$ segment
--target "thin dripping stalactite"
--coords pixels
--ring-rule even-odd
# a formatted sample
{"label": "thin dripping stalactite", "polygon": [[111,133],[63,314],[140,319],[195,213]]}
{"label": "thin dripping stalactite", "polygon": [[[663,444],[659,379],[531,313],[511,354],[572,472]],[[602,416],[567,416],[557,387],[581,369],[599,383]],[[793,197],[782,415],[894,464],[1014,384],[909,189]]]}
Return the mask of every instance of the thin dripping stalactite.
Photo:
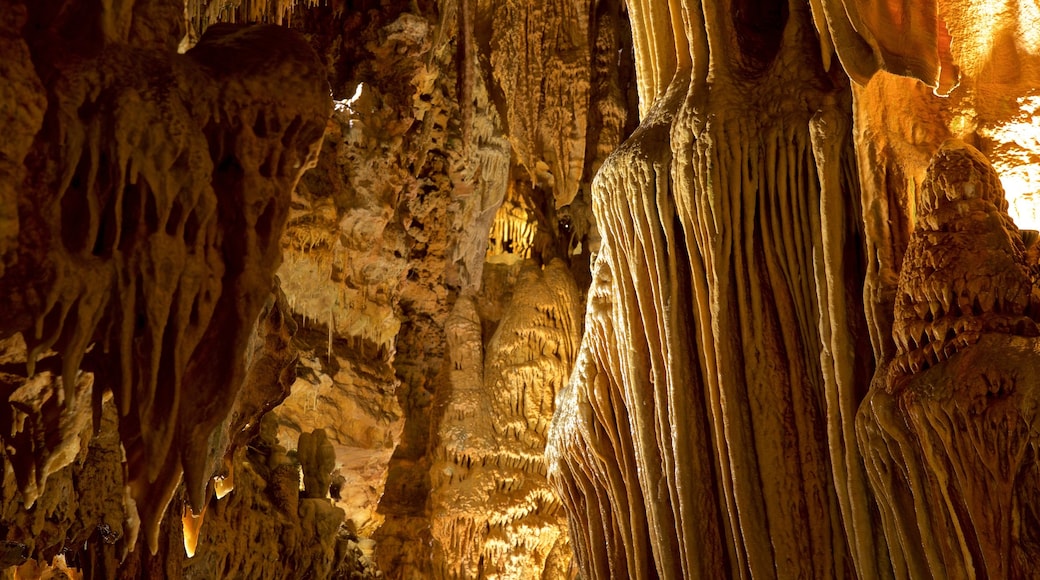
{"label": "thin dripping stalactite", "polygon": [[460,118],[462,139],[464,144],[468,146],[473,132],[474,82],[475,69],[476,65],[474,57],[474,5],[475,0],[458,0],[458,60],[459,78],[458,89],[460,108]]}
{"label": "thin dripping stalactite", "polygon": [[280,25],[289,23],[295,13],[320,4],[319,0],[186,0],[184,12],[187,20],[201,34],[209,24],[218,22],[241,23],[267,22]]}

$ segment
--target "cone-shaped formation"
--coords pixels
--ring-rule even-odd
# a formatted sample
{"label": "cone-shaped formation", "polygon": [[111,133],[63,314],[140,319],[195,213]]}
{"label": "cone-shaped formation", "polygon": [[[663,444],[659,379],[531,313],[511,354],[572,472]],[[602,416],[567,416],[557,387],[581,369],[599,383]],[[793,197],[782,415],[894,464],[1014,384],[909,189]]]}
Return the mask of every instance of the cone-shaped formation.
{"label": "cone-shaped formation", "polygon": [[967,144],[949,141],[935,156],[923,183],[916,225],[904,256],[895,303],[895,321],[892,332],[896,347],[896,358],[891,367],[891,388],[897,388],[903,378],[935,365],[978,341],[981,334],[988,332],[1034,336],[1039,334],[1035,321],[1025,316],[1032,294],[1032,285],[1021,235],[1007,214],[1008,206],[998,177],[984,157]]}
{"label": "cone-shaped formation", "polygon": [[876,494],[897,577],[961,578],[965,577],[1016,578],[1029,576],[1038,556],[1035,526],[1018,522],[1033,522],[1038,508],[1037,451],[1037,406],[1040,401],[1040,342],[1035,321],[1028,316],[1035,280],[1031,281],[1021,235],[1006,213],[1007,205],[996,174],[979,152],[961,142],[948,142],[938,151],[925,176],[917,227],[911,236],[900,274],[893,330],[898,355],[888,368],[880,368],[857,420],[859,443]]}

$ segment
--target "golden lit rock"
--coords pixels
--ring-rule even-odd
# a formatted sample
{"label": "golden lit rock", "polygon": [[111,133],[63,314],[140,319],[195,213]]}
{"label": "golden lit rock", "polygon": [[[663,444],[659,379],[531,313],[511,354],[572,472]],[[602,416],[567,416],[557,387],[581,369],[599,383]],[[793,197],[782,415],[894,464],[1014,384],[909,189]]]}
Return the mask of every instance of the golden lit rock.
{"label": "golden lit rock", "polygon": [[460,299],[446,326],[452,369],[451,374],[452,394],[439,434],[441,445],[431,469],[432,533],[444,563],[438,573],[447,578],[540,578],[554,570],[551,556],[560,551],[562,559],[570,559],[561,503],[546,481],[545,445],[558,390],[567,382],[578,344],[577,288],[563,264],[555,261],[541,271],[530,262],[520,262],[515,291],[492,338],[482,348],[481,319],[472,300]]}
{"label": "golden lit rock", "polygon": [[204,520],[205,512],[205,507],[196,515],[189,506],[185,505],[182,520],[182,529],[185,553],[188,558],[192,558],[195,554],[202,525]]}
{"label": "golden lit rock", "polygon": [[[590,296],[581,354],[552,432],[550,477],[568,509],[576,554],[584,573],[594,577],[840,576],[853,567],[865,578],[877,574],[865,475],[856,458],[852,418],[864,379],[855,375],[863,337],[853,332],[859,324],[856,271],[844,257],[853,243],[856,187],[846,85],[834,82],[817,60],[804,57],[818,51],[808,6],[763,4],[702,13],[693,7],[639,2],[633,33],[647,44],[637,49],[642,118],[640,128],[604,163],[594,183],[593,204],[602,241]],[[837,542],[835,533],[860,526],[869,532]],[[798,100],[782,97],[787,87],[801,86]]]}
{"label": "golden lit rock", "polygon": [[213,482],[215,497],[219,500],[225,497],[234,490],[234,486],[233,471],[229,470],[227,474],[214,477]]}
{"label": "golden lit rock", "polygon": [[[1037,503],[1036,460],[1028,451],[1035,443],[1037,383],[1034,375],[1040,352],[1040,329],[1028,313],[1036,282],[1030,275],[1021,236],[1009,217],[997,175],[983,156],[969,146],[949,141],[939,150],[925,177],[918,225],[909,242],[900,274],[893,329],[898,354],[889,366],[880,367],[857,419],[857,434],[880,509],[897,576],[920,576],[962,577],[977,574],[998,578],[1025,577],[1035,557],[1033,532],[1015,523],[1029,518]],[[908,508],[915,518],[905,518]]]}
{"label": "golden lit rock", "polygon": [[2,577],[298,578],[1028,578],[1038,557],[1035,418],[1040,306],[1039,179],[1040,11],[1032,0],[702,0],[436,0],[358,3],[341,0],[0,0],[0,568]]}

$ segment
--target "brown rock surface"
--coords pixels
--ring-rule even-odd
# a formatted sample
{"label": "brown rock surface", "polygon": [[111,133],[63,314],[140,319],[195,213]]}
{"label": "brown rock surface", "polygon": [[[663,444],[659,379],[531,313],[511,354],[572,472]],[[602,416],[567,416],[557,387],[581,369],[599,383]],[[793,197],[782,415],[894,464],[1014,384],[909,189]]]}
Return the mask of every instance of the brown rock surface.
{"label": "brown rock surface", "polygon": [[997,175],[984,157],[968,145],[952,141],[943,145],[930,165],[924,181],[916,228],[911,236],[900,274],[893,329],[897,355],[888,367],[880,367],[857,421],[858,435],[892,551],[896,576],[1027,578],[1037,555],[1031,521],[1037,509],[1035,438],[1037,369],[1040,329],[1027,314],[1036,281],[1031,280],[1021,235],[1007,214],[1007,204]]}
{"label": "brown rock surface", "polygon": [[0,573],[3,577],[362,578],[1028,577],[1037,556],[1034,423],[1040,280],[1035,203],[1040,175],[1040,12],[1025,0],[790,1],[450,0],[0,0]]}
{"label": "brown rock surface", "polygon": [[[530,262],[515,265],[517,280],[492,337],[482,346],[482,321],[474,301],[461,297],[447,323],[451,393],[439,431],[440,443],[431,470],[433,535],[438,543],[441,576],[449,578],[541,578],[547,574],[567,573],[570,556],[566,525],[559,500],[547,483],[544,451],[557,391],[567,381],[578,345],[577,288],[563,262],[555,261],[542,270]],[[557,550],[563,554],[558,563],[548,561]]]}
{"label": "brown rock surface", "polygon": [[[5,5],[4,12],[29,16],[22,29],[38,75],[47,79],[48,107],[28,154],[19,151],[20,136],[11,154],[25,156],[25,179],[18,184],[18,229],[13,258],[0,281],[0,330],[5,338],[21,333],[27,344],[25,384],[5,393],[5,454],[11,458],[26,507],[32,509],[49,474],[75,458],[76,426],[99,419],[108,392],[119,413],[118,426],[128,489],[124,550],[135,546],[139,522],[153,554],[159,550],[161,520],[181,481],[195,509],[202,509],[209,479],[218,469],[229,439],[226,422],[247,375],[245,354],[258,316],[271,290],[290,193],[302,173],[315,161],[329,107],[316,54],[298,36],[278,27],[213,27],[187,55],[173,53],[183,13],[157,0],[118,10],[82,5],[64,8],[53,2]],[[8,66],[6,87],[27,89],[26,111],[11,128],[32,129],[33,76]],[[266,91],[271,82],[283,87],[277,96]],[[11,411],[35,416],[14,418]],[[37,433],[30,441],[19,435]]]}

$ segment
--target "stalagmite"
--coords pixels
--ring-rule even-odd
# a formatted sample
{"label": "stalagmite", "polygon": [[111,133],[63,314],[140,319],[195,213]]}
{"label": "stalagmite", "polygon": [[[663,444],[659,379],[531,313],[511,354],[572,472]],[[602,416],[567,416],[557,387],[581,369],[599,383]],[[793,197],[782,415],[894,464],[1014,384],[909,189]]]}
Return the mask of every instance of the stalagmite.
{"label": "stalagmite", "polygon": [[460,299],[447,326],[452,369],[451,380],[453,391],[440,431],[441,447],[431,468],[433,534],[446,569],[437,572],[446,578],[539,578],[567,571],[567,541],[558,499],[548,487],[543,454],[557,390],[569,374],[578,343],[577,288],[561,262],[554,262],[539,271],[530,261],[510,267],[520,268],[516,291],[484,353],[481,348],[481,319],[472,300]]}
{"label": "stalagmite", "polygon": [[298,446],[298,456],[303,474],[304,496],[310,498],[325,498],[328,494],[332,471],[335,467],[335,451],[322,428],[314,431],[300,434]]}
{"label": "stalagmite", "polygon": [[998,177],[984,157],[967,144],[950,141],[938,151],[923,183],[917,218],[900,273],[893,329],[896,359],[880,367],[857,420],[859,442],[878,501],[898,578],[1026,577],[1037,555],[1029,520],[1036,509],[1037,494],[1035,442],[1037,371],[1040,360],[1040,330],[1031,316],[1036,280],[1031,276],[1021,235],[1009,217]]}

